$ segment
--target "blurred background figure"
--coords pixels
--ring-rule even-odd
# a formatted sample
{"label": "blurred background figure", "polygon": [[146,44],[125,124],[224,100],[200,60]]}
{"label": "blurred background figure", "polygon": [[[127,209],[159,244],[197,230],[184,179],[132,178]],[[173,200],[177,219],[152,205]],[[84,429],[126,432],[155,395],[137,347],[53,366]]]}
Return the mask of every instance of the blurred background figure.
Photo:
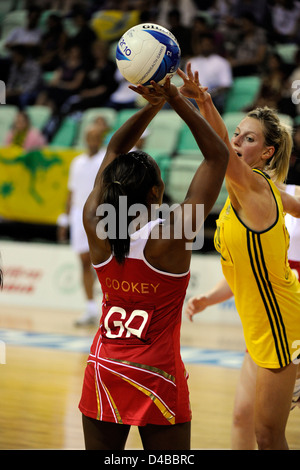
{"label": "blurred background figure", "polygon": [[26,150],[31,150],[40,148],[44,147],[47,143],[44,137],[38,129],[32,127],[29,116],[26,112],[20,111],[17,115],[13,124],[12,129],[8,133],[5,139],[5,146],[12,145],[21,147]]}
{"label": "blurred background figure", "polygon": [[106,105],[113,108],[117,110],[135,108],[137,102],[136,93],[128,87],[128,82],[122,75],[118,69],[117,69],[114,75],[114,79],[117,83],[117,88],[111,95]]}
{"label": "blurred background figure", "polygon": [[299,31],[300,17],[300,6],[299,1],[295,0],[274,0],[269,2],[270,11],[271,31],[271,40],[275,42],[284,43],[299,43],[300,37]]}
{"label": "blurred background figure", "polygon": [[219,112],[223,112],[227,94],[232,85],[232,73],[230,64],[227,59],[216,53],[215,52],[214,38],[209,32],[198,36],[197,40],[193,43],[194,55],[190,60],[193,71],[198,71],[199,75],[199,79],[202,86],[208,87],[208,91],[212,97],[215,105]]}
{"label": "blurred background figure", "polygon": [[40,8],[36,5],[30,6],[27,11],[27,20],[25,26],[20,26],[13,28],[6,38],[4,43],[6,48],[9,50],[13,47],[21,45],[26,51],[30,55],[35,56],[39,55],[38,54],[42,32],[40,28],[39,23],[41,12]]}
{"label": "blurred background figure", "polygon": [[66,213],[61,215],[58,219],[57,223],[58,227],[58,241],[63,242],[67,241],[68,228],[70,228],[70,240],[71,246],[75,253],[79,256],[82,273],[82,280],[86,301],[86,308],[82,315],[75,323],[76,326],[86,326],[96,324],[99,320],[99,304],[94,298],[94,285],[95,275],[91,263],[88,243],[82,220],[83,207],[94,185],[94,180],[105,154],[104,142],[108,127],[105,119],[98,117],[96,123],[89,127],[86,132],[86,142],[87,148],[86,152],[74,158],[70,167],[68,187],[69,192],[66,204]]}
{"label": "blurred background figure", "polygon": [[53,13],[54,14],[50,14],[47,20],[46,29],[41,38],[39,62],[43,71],[45,72],[52,71],[56,70],[61,64],[63,58],[63,54],[67,41],[68,37],[64,29],[63,22],[61,16]]}
{"label": "blurred background figure", "polygon": [[238,25],[239,25],[235,39],[235,43],[231,45],[231,51],[228,51],[228,58],[231,64],[234,77],[235,76],[245,76],[260,73],[267,53],[267,37],[264,29],[258,26],[255,17],[252,13],[245,13],[239,18]]}
{"label": "blurred background figure", "polygon": [[289,170],[287,178],[287,184],[300,186],[300,116],[297,116],[294,121],[293,138],[293,149],[291,154],[290,161]]}
{"label": "blurred background figure", "polygon": [[82,58],[81,49],[76,45],[72,44],[68,46],[60,65],[55,71],[54,75],[50,82],[45,86],[43,91],[39,95],[39,96],[35,104],[48,106],[51,108],[52,112],[56,114],[60,112],[60,109],[64,102],[72,95],[80,91],[85,75],[85,70]]}
{"label": "blurred background figure", "polygon": [[183,61],[192,55],[191,32],[191,27],[187,26],[182,23],[182,16],[180,10],[176,8],[169,10],[167,16],[168,20],[168,28],[176,38],[180,46],[181,52],[181,57]]}
{"label": "blurred background figure", "polygon": [[88,67],[90,60],[92,60],[92,47],[93,43],[97,40],[97,35],[92,26],[91,28],[89,15],[87,9],[83,6],[77,3],[72,6],[70,15],[76,30],[76,33],[72,37],[72,42],[78,46],[81,50],[82,55],[84,62]]}
{"label": "blurred background figure", "polygon": [[268,106],[276,110],[280,113],[295,117],[296,113],[296,107],[291,98],[290,88],[289,68],[280,55],[275,52],[270,52],[266,58],[266,62],[263,70],[261,74],[261,81],[260,88],[254,101],[251,105],[246,107],[245,111],[249,111],[254,108]]}
{"label": "blurred background figure", "polygon": [[92,46],[92,61],[88,70],[87,70],[78,94],[73,94],[63,105],[61,109],[62,114],[68,114],[77,111],[84,111],[91,108],[106,106],[109,99],[112,94],[118,87],[118,83],[115,78],[115,73],[117,68],[115,62],[109,58],[109,46],[105,41],[96,40]]}
{"label": "blurred background figure", "polygon": [[9,69],[8,78],[6,86],[6,103],[9,104],[15,105],[22,109],[34,103],[42,86],[42,78],[41,69],[37,61],[28,57],[27,53],[23,46],[16,46],[11,49],[12,55],[12,62]]}

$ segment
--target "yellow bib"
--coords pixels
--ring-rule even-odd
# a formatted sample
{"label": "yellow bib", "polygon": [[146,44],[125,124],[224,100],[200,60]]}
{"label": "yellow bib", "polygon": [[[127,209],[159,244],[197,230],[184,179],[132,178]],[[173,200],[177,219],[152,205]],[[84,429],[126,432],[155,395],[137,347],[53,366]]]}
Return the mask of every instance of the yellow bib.
{"label": "yellow bib", "polygon": [[300,285],[295,274],[290,268],[288,263],[287,254],[289,243],[289,235],[285,226],[283,208],[280,193],[272,181],[259,170],[253,170],[267,179],[277,206],[277,217],[275,223],[268,229],[261,232],[256,232],[248,228],[239,218],[228,197],[217,221],[217,228],[215,234],[215,248],[220,254],[223,273],[234,295],[237,310],[241,319],[247,348],[253,360],[261,367],[272,368],[284,367],[297,357],[297,346],[299,350],[300,330]]}

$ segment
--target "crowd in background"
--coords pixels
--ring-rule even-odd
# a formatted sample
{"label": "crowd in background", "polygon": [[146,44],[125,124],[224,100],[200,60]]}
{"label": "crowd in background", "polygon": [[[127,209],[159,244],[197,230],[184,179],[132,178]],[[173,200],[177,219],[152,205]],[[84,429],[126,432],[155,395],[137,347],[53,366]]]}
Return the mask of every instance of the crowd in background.
{"label": "crowd in background", "polygon": [[[77,114],[94,107],[112,107],[118,110],[138,106],[135,93],[128,89],[128,85],[117,70],[114,55],[116,44],[123,32],[133,25],[143,22],[158,23],[168,28],[175,36],[180,44],[182,52],[181,68],[185,68],[186,61],[191,61],[193,69],[199,71],[200,82],[208,87],[220,112],[224,112],[227,94],[236,77],[255,75],[261,77],[261,87],[253,105],[268,105],[291,117],[295,125],[295,145],[291,161],[296,177],[290,174],[291,182],[300,184],[299,158],[300,154],[299,132],[300,120],[300,106],[292,97],[298,94],[292,86],[300,79],[300,0],[184,0],[127,0],[109,1],[102,0],[65,1],[55,0],[25,1],[20,4],[27,13],[25,24],[12,29],[6,35],[1,31],[2,52],[0,56],[1,79],[6,83],[6,103],[16,105],[23,111],[30,105],[45,105],[51,108],[51,119],[43,132],[46,140],[50,142],[63,116]],[[115,27],[105,31],[105,13],[113,11],[117,13]],[[287,60],[279,51],[282,45],[295,47],[292,60]]]}

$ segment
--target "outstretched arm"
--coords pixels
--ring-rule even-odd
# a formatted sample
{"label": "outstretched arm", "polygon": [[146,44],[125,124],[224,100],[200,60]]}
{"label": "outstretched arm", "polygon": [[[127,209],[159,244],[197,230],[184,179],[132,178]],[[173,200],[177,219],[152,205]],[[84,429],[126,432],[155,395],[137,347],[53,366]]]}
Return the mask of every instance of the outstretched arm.
{"label": "outstretched arm", "polygon": [[101,179],[104,169],[120,154],[129,152],[134,146],[141,136],[149,124],[163,106],[165,102],[164,98],[162,96],[151,99],[153,100],[147,103],[146,106],[138,111],[132,116],[114,133],[109,142],[105,156],[95,178],[94,186],[93,190],[87,200],[84,209],[84,219],[87,224],[90,219],[95,219],[96,210],[99,204],[99,200],[101,189]]}
{"label": "outstretched arm", "polygon": [[[163,87],[152,82],[152,92],[140,86],[135,90],[141,94],[162,94],[174,110],[183,120],[190,129],[200,149],[199,154],[201,160],[188,189],[185,199],[165,221],[163,227],[170,233],[170,237],[159,236],[148,241],[145,250],[146,257],[151,264],[159,269],[174,273],[186,272],[189,268],[192,243],[212,208],[219,194],[224,178],[228,161],[228,150],[225,144],[199,112],[197,108],[191,104],[189,100],[180,93],[176,87],[168,79]],[[203,212],[199,217],[200,205]],[[161,230],[161,226],[157,226],[157,230]],[[177,229],[181,230],[179,237]]]}
{"label": "outstretched arm", "polygon": [[106,154],[95,179],[95,187],[98,185],[105,167],[109,165],[118,155],[129,152],[140,138],[143,133],[149,124],[163,106],[165,102],[164,97],[160,96],[158,97],[151,97],[151,99],[145,106],[145,107],[138,111],[125,122],[112,136],[108,145]]}
{"label": "outstretched arm", "polygon": [[192,321],[194,315],[203,311],[208,307],[225,301],[233,296],[232,292],[225,278],[224,278],[216,284],[210,291],[205,294],[199,296],[195,296],[189,299],[186,308],[185,312],[190,321]]}
{"label": "outstretched arm", "polygon": [[102,187],[101,183],[103,170],[116,158],[121,154],[129,152],[134,146],[148,125],[162,107],[165,101],[161,95],[160,97],[154,97],[145,107],[138,111],[125,122],[113,135],[108,145],[106,153],[95,179],[94,187],[85,204],[83,211],[83,223],[88,237],[90,249],[94,254],[96,259],[105,261],[110,253],[110,248],[106,240],[102,240],[97,237],[96,228],[99,221],[97,214],[97,209],[100,203]]}
{"label": "outstretched arm", "polygon": [[291,215],[296,218],[300,218],[300,186],[296,185],[294,195],[292,195],[286,192],[286,185],[282,184],[277,186],[281,194],[281,196],[284,212],[285,212]]}
{"label": "outstretched arm", "polygon": [[261,231],[271,225],[274,215],[269,209],[270,205],[273,201],[271,192],[266,190],[266,181],[261,178],[257,173],[253,172],[251,168],[244,159],[238,156],[229,138],[225,123],[215,107],[210,96],[207,92],[206,88],[200,85],[197,71],[193,74],[190,62],[187,66],[187,74],[180,70],[177,71],[184,83],[180,89],[183,94],[196,100],[198,106],[201,113],[214,129],[226,145],[229,151],[229,159],[226,174],[226,187],[233,205],[245,224]]}
{"label": "outstretched arm", "polygon": [[152,81],[152,90],[140,86],[135,90],[141,94],[151,94],[162,95],[174,110],[189,127],[197,143],[200,150],[199,155],[204,156],[204,160],[200,165],[191,183],[184,203],[201,203],[205,205],[205,217],[208,215],[220,191],[223,182],[228,161],[228,150],[222,140],[216,133],[211,126],[185,96],[180,93],[176,87],[167,80],[163,88]]}

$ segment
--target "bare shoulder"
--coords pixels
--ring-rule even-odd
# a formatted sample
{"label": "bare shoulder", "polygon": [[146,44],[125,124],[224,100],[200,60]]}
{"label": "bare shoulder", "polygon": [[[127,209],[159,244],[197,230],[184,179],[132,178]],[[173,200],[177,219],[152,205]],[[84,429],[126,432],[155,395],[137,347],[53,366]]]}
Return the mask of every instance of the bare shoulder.
{"label": "bare shoulder", "polygon": [[258,231],[266,230],[275,222],[277,215],[277,205],[270,183],[260,174],[253,172],[253,184],[248,186],[247,191],[238,190],[232,185],[228,186],[228,191],[232,205],[240,218],[245,224],[247,226],[253,230]]}
{"label": "bare shoulder", "polygon": [[169,273],[180,274],[187,272],[190,264],[192,244],[193,240],[188,240],[181,224],[176,225],[173,221],[168,220],[162,222],[154,228],[145,246],[144,255],[147,261],[155,268]]}

